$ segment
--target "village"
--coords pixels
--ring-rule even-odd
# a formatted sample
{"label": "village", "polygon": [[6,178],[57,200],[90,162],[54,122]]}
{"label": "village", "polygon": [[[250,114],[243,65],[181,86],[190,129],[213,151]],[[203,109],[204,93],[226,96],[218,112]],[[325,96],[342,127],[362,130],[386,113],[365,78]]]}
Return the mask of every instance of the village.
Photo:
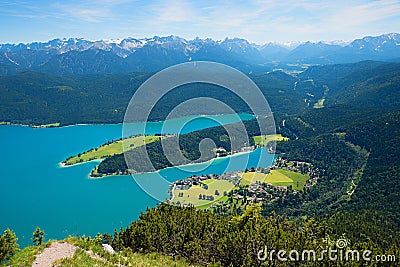
{"label": "village", "polygon": [[[286,198],[288,194],[297,194],[298,191],[312,187],[317,183],[319,175],[319,169],[313,167],[311,163],[299,161],[289,161],[278,156],[271,167],[263,168],[252,168],[241,171],[224,173],[220,175],[211,175],[193,176],[177,181],[172,184],[169,192],[170,196],[169,204],[183,206],[194,206],[211,210],[232,209],[231,205],[239,206],[246,205],[250,203],[271,203],[280,199]],[[219,186],[220,184],[225,186]]]}

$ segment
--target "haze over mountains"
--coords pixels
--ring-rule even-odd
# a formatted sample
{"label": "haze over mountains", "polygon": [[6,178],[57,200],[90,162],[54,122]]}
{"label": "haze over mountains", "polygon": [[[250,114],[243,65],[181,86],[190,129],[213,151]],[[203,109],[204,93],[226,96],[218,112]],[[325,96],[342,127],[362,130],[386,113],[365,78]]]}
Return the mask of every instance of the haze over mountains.
{"label": "haze over mountains", "polygon": [[35,42],[27,44],[0,44],[0,75],[10,75],[29,70],[63,75],[80,74],[142,72],[150,72],[157,71],[168,66],[184,62],[202,60],[214,61],[230,65],[246,73],[260,73],[287,66],[287,64],[325,64],[348,63],[366,60],[389,61],[400,61],[400,33],[391,33],[373,37],[369,36],[349,42],[317,42],[319,43],[306,42],[294,47],[273,43],[262,45],[253,44],[244,39],[235,38],[218,41],[210,39],[200,39],[186,40],[177,36],[157,37],[140,39],[130,38],[115,40],[108,40],[90,41],[82,38],[56,39],[46,42]]}

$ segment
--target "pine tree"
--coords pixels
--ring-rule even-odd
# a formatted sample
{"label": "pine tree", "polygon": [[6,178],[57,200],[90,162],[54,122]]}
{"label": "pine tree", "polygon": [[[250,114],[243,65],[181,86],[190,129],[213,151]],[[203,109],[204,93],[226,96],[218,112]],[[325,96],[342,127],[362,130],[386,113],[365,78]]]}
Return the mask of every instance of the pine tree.
{"label": "pine tree", "polygon": [[38,227],[37,227],[35,231],[32,233],[33,237],[31,239],[36,247],[37,246],[38,246],[42,244],[44,240],[44,236],[45,232]]}
{"label": "pine tree", "polygon": [[6,229],[3,235],[0,235],[0,264],[4,261],[8,260],[19,250],[19,246],[17,243],[18,239],[16,236],[16,234],[9,229]]}

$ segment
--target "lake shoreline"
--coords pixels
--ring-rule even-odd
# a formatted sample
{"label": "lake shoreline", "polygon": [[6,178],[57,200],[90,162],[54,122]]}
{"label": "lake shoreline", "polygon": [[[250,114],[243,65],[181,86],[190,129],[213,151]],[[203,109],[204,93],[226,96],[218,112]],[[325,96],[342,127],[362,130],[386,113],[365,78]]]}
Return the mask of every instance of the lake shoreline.
{"label": "lake shoreline", "polygon": [[[255,150],[249,151],[239,152],[229,155],[222,157],[218,157],[210,159],[206,161],[193,163],[184,164],[175,166],[167,167],[158,170],[146,172],[124,173],[111,173],[103,174],[100,176],[92,176],[91,173],[87,176],[91,179],[100,179],[112,176],[120,176],[136,174],[141,174],[158,173],[163,170],[170,169],[178,167],[192,166],[198,164],[203,164],[207,163],[211,164],[215,161],[221,159],[225,159],[250,153],[255,151],[257,149],[253,149]],[[71,167],[92,162],[101,162],[105,159],[104,158],[102,159],[95,159],[88,161],[67,165],[65,163],[61,162],[58,164],[60,168],[67,168]]]}
{"label": "lake shoreline", "polygon": [[[117,122],[83,123],[77,123],[65,124],[57,123],[41,124],[37,125],[33,124],[29,124],[17,123],[5,121],[1,121],[0,126],[3,125],[21,126],[26,127],[37,129],[60,128],[64,128],[76,126],[89,126],[94,125],[92,126],[111,125],[122,125],[127,122]],[[223,114],[210,114],[190,115],[181,117],[173,118],[166,118],[166,120],[150,120],[146,121],[128,122],[131,123],[157,123],[162,122],[167,120],[171,120],[189,117],[199,117],[216,116],[231,115],[235,115],[235,114],[239,116],[244,115],[250,115],[254,117],[251,119],[255,119],[256,117],[255,115],[246,113],[235,113],[227,114],[221,113]],[[52,124],[59,124],[58,126],[54,125]],[[245,121],[248,120],[252,120],[250,119],[245,119]]]}
{"label": "lake shoreline", "polygon": [[[158,170],[145,172],[124,173],[123,174],[119,173],[112,173],[104,174],[100,176],[94,176],[88,175],[92,179],[99,179],[111,176],[117,176],[130,175],[141,174],[158,173],[161,171],[178,167],[182,167],[191,166],[198,164],[212,164],[214,161],[223,160],[234,157],[246,154],[249,154],[254,151],[262,148],[256,148],[255,150],[249,151],[238,152],[233,154],[222,157],[218,157],[210,159],[206,161],[201,162],[191,163],[179,165],[168,167],[163,168]],[[83,163],[87,163],[88,162],[83,162]],[[81,164],[83,164],[82,163],[78,163]]]}
{"label": "lake shoreline", "polygon": [[[1,188],[19,188],[19,190],[5,190],[1,196],[1,200],[6,204],[9,199],[13,199],[13,205],[5,205],[5,214],[13,214],[0,220],[0,226],[6,229],[8,225],[13,225],[13,229],[20,238],[19,243],[23,246],[31,243],[30,238],[33,230],[38,225],[46,230],[46,236],[50,239],[63,238],[69,235],[90,235],[94,236],[99,232],[110,232],[121,227],[127,227],[134,220],[148,207],[155,207],[160,201],[149,195],[129,176],[118,175],[117,177],[107,176],[103,179],[88,177],[91,171],[98,162],[91,162],[86,165],[78,165],[64,166],[60,163],[70,155],[104,144],[108,140],[116,140],[121,138],[122,126],[114,124],[104,124],[100,126],[94,125],[77,127],[65,126],[50,130],[41,130],[13,125],[0,126],[1,144],[5,152],[2,160],[4,168],[1,168]],[[185,131],[189,132],[212,127],[216,124],[211,119],[201,119],[188,126]],[[168,183],[156,183],[153,188],[162,195],[163,200],[168,197],[167,192],[169,188]],[[160,173],[173,179],[183,179],[183,173],[176,169]],[[189,120],[184,118],[170,124],[171,131],[181,132],[181,126]],[[226,124],[236,122],[235,116],[219,116],[220,124]],[[159,133],[163,123],[152,124],[147,134],[154,134]],[[30,170],[29,173],[16,171],[21,168],[21,163],[14,159],[22,157],[20,152],[24,152],[24,167]],[[222,169],[224,164],[215,164],[221,166],[212,166],[211,172],[219,173]],[[32,212],[32,205],[41,207],[39,212]],[[139,134],[138,130],[132,125],[132,134]],[[151,174],[140,178],[152,178]],[[137,128],[141,130],[142,124],[138,124]],[[251,117],[245,115],[245,119]]]}
{"label": "lake shoreline", "polygon": [[58,164],[60,168],[66,168],[73,167],[75,166],[84,164],[92,162],[99,162],[99,163],[103,161],[106,158],[102,158],[98,159],[94,159],[82,162],[71,164],[66,164],[63,162],[59,162]]}

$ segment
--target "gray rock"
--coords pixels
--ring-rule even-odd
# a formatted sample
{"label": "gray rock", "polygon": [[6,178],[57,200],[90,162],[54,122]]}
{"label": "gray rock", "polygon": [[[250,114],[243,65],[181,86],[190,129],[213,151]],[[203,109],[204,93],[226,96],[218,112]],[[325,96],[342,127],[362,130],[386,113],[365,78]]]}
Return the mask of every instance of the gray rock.
{"label": "gray rock", "polygon": [[102,244],[102,246],[103,250],[104,250],[112,254],[115,254],[115,252],[111,245],[107,244]]}

